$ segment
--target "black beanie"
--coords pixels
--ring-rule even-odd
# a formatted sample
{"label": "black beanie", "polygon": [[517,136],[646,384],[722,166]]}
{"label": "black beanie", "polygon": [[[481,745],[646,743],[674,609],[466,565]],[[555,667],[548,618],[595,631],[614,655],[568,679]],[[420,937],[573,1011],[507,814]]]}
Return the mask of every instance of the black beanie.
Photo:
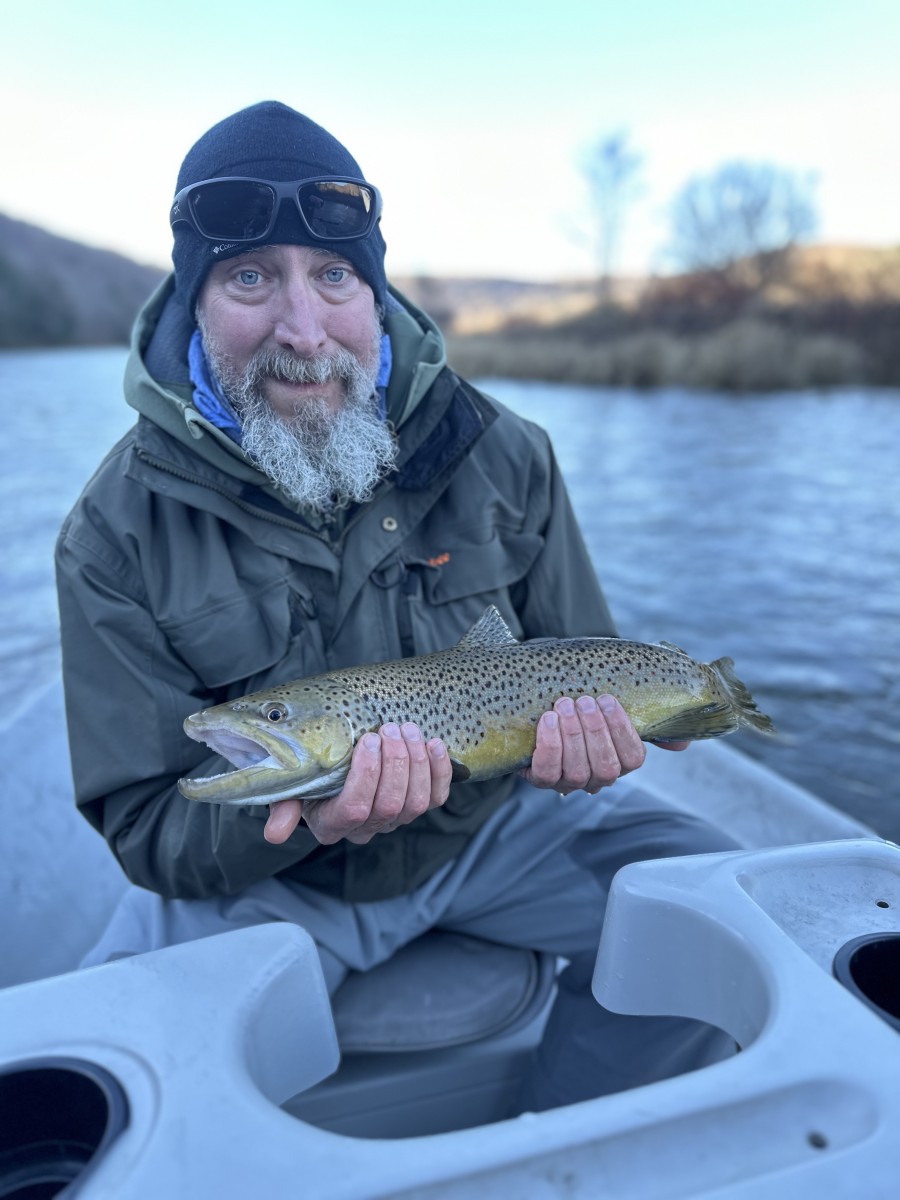
{"label": "black beanie", "polygon": [[[281,182],[321,176],[345,176],[364,179],[358,164],[342,144],[319,125],[282,103],[267,100],[242,110],[215,125],[197,141],[185,157],[178,176],[176,192],[189,184],[216,177],[245,176]],[[282,203],[273,231],[265,241],[272,244],[316,245],[331,249],[352,264],[372,289],[377,304],[385,306],[387,287],[384,264],[385,244],[378,222],[366,238],[332,243],[315,240],[309,235],[294,204]],[[179,223],[174,230],[173,262],[175,269],[176,291],[192,318],[197,298],[207,274],[214,263],[246,251],[245,245],[214,256],[213,243],[199,236],[188,223]]]}

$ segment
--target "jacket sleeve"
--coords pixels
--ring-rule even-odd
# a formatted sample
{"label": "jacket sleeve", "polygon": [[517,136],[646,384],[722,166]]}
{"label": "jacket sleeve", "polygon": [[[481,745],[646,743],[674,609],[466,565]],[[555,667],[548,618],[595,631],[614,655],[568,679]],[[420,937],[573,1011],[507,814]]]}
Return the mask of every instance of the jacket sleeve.
{"label": "jacket sleeve", "polygon": [[92,527],[82,514],[67,521],[57,543],[56,562],[66,708],[76,801],[86,818],[104,835],[127,877],[136,884],[167,897],[199,897],[236,892],[303,859],[319,846],[303,826],[282,846],[269,845],[262,837],[267,808],[251,809],[187,801],[177,789],[177,779],[193,771],[212,775],[230,766],[184,735],[182,720],[207,702],[205,690],[168,642],[147,607],[139,574],[124,552]]}
{"label": "jacket sleeve", "polygon": [[546,637],[617,636],[615,625],[583,537],[565,484],[547,435],[540,430],[546,451],[533,463],[533,476],[529,490],[530,506],[528,518],[543,540],[542,548],[518,590],[516,607],[526,638]]}

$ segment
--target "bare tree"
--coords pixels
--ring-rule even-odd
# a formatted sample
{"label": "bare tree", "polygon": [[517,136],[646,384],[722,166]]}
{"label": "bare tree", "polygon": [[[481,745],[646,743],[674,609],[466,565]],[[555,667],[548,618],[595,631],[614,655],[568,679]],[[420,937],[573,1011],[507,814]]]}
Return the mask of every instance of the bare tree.
{"label": "bare tree", "polygon": [[630,148],[628,132],[620,131],[597,138],[583,155],[581,169],[588,186],[591,211],[592,237],[596,259],[598,300],[605,305],[610,301],[612,272],[619,248],[626,211],[640,192],[638,180],[642,157]]}
{"label": "bare tree", "polygon": [[816,231],[817,217],[813,196],[813,179],[771,164],[735,161],[723,165],[710,175],[694,177],[677,195],[671,209],[672,236],[667,255],[676,267],[686,271],[713,271],[723,273],[730,283],[753,293],[781,276],[793,246]]}

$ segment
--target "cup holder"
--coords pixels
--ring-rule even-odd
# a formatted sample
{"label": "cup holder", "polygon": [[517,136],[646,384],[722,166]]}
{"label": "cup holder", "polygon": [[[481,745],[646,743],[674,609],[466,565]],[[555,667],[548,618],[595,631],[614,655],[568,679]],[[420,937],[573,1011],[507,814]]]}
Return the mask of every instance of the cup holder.
{"label": "cup holder", "polygon": [[900,932],[886,932],[860,936],[846,943],[836,954],[833,965],[834,975],[844,986],[875,1011],[896,1030],[900,1031]]}
{"label": "cup holder", "polygon": [[128,1124],[128,1105],[124,1089],[108,1071],[93,1063],[79,1059],[56,1057],[22,1061],[0,1068],[0,1200],[51,1200],[81,1177]]}

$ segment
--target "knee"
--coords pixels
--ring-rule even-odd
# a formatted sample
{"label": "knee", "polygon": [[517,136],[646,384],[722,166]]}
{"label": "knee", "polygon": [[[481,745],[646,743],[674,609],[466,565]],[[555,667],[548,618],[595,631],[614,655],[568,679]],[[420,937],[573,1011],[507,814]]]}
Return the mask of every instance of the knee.
{"label": "knee", "polygon": [[730,835],[695,816],[673,810],[669,812],[645,813],[613,829],[601,828],[580,834],[568,849],[576,863],[606,885],[621,867],[636,862],[699,854],[735,851],[743,848]]}

